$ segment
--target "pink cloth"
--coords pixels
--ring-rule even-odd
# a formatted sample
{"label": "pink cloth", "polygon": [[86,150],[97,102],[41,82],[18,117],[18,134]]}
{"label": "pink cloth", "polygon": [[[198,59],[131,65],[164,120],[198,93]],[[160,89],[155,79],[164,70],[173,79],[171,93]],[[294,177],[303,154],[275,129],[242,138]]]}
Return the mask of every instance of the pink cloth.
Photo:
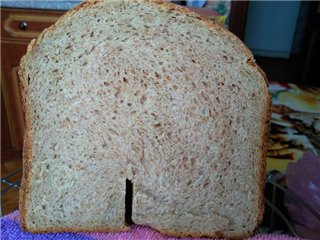
{"label": "pink cloth", "polygon": [[[209,238],[178,238],[161,235],[160,233],[148,227],[133,225],[130,230],[126,232],[108,233],[60,233],[38,234],[33,234],[22,231],[20,224],[20,216],[18,210],[12,213],[1,218],[1,239],[8,240],[16,240],[20,239],[25,240],[44,240],[48,239],[52,240],[56,239],[87,240],[129,240],[141,240],[139,239],[148,240],[196,240],[211,239]],[[259,234],[248,239],[253,240],[296,240],[300,238],[291,237],[284,235],[270,235]]]}

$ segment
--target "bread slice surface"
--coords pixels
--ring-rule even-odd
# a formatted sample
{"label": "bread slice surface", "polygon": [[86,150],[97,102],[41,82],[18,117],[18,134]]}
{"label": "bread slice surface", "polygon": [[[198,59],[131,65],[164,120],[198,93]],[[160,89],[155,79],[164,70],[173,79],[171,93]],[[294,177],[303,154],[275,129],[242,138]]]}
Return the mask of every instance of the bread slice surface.
{"label": "bread slice surface", "polygon": [[22,183],[20,208],[23,228],[33,232],[62,231],[117,231],[129,229],[125,222],[125,190],[126,178],[133,182],[133,194],[132,219],[136,224],[147,225],[169,235],[183,236],[242,237],[252,233],[262,218],[265,155],[270,103],[265,75],[254,62],[252,54],[236,37],[226,30],[195,14],[175,5],[158,1],[88,1],[70,11],[29,45],[28,52],[21,62],[21,87],[26,119],[26,130],[24,142],[24,174]]}

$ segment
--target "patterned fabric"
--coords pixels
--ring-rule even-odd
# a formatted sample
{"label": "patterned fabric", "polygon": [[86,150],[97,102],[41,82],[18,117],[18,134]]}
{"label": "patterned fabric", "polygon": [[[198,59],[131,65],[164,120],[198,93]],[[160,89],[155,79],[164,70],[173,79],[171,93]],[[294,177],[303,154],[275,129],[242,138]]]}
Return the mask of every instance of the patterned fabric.
{"label": "patterned fabric", "polygon": [[[170,237],[162,235],[156,231],[148,227],[138,226],[134,224],[128,232],[106,233],[60,233],[38,234],[33,234],[26,232],[22,231],[19,220],[19,213],[20,212],[16,211],[12,213],[1,218],[1,239],[4,240],[57,240],[126,240],[141,240],[139,239],[148,240],[200,240],[200,238],[178,238]],[[249,240],[298,240],[299,238],[290,237],[285,235],[256,235]],[[202,240],[205,238],[201,238]]]}
{"label": "patterned fabric", "polygon": [[303,87],[292,84],[282,84],[272,82],[269,87],[273,102],[271,124],[267,157],[267,171],[277,170],[285,174],[288,164],[291,162],[295,162],[301,158],[305,152],[309,150],[316,155],[320,155],[320,88]]}

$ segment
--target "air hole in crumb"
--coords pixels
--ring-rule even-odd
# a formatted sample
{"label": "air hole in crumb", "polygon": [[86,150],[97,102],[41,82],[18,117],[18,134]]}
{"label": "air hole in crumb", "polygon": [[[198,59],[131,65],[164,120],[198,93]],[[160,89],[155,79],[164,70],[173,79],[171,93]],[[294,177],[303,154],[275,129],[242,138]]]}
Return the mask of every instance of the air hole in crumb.
{"label": "air hole in crumb", "polygon": [[134,96],[138,96],[140,92],[138,89],[134,94]]}
{"label": "air hole in crumb", "polygon": [[123,78],[123,82],[128,83],[128,79],[124,77]]}
{"label": "air hole in crumb", "polygon": [[132,106],[132,103],[127,103],[128,106]]}
{"label": "air hole in crumb", "polygon": [[140,100],[140,103],[143,104],[144,104],[145,100],[146,102],[146,97],[143,95]]}
{"label": "air hole in crumb", "polygon": [[204,81],[202,81],[202,84],[206,87],[208,87],[208,83]]}

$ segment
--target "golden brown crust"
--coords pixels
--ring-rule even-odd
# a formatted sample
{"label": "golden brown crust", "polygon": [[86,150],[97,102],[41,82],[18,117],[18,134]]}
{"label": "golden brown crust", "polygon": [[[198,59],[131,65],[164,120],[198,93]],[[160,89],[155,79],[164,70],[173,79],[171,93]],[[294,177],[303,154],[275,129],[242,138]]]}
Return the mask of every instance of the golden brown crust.
{"label": "golden brown crust", "polygon": [[[20,191],[19,204],[21,223],[22,227],[26,229],[26,213],[28,197],[27,197],[30,190],[28,186],[30,186],[30,165],[32,157],[32,150],[31,127],[31,113],[29,104],[27,94],[26,94],[28,86],[28,77],[26,77],[24,71],[24,67],[26,63],[26,56],[23,56],[20,62],[20,67],[19,71],[20,85],[19,83],[20,88],[22,107],[24,114],[25,127],[23,145],[23,171],[22,182]],[[28,46],[27,53],[34,47],[35,40],[32,40]]]}
{"label": "golden brown crust", "polygon": [[266,75],[262,69],[257,65],[254,59],[255,58],[251,58],[247,60],[247,63],[257,69],[261,74],[262,75],[267,86],[269,86],[269,82]]}
{"label": "golden brown crust", "polygon": [[206,237],[210,238],[225,239],[225,238],[233,240],[237,240],[244,239],[251,236],[255,231],[254,231],[251,233],[246,233],[238,235],[236,233],[234,234],[227,234],[220,232],[222,231],[217,231],[211,234],[206,234],[198,233],[186,234],[181,232],[175,231],[177,232],[173,232],[169,230],[163,229],[155,229],[149,226],[151,228],[159,232],[163,235],[169,236],[170,237],[187,238],[191,237],[196,238]]}
{"label": "golden brown crust", "polygon": [[[125,229],[111,229],[99,228],[95,229],[73,228],[50,228],[43,230],[35,230],[28,228],[27,219],[28,198],[30,190],[30,166],[32,162],[32,114],[30,110],[29,100],[27,95],[28,87],[28,78],[25,73],[25,69],[28,55],[35,47],[38,44],[40,44],[45,34],[52,31],[64,21],[66,21],[76,12],[103,1],[101,0],[87,0],[80,4],[73,9],[67,12],[54,24],[42,32],[36,40],[35,39],[30,42],[26,55],[21,59],[19,72],[20,82],[20,88],[22,99],[22,103],[25,119],[25,130],[23,156],[23,175],[19,203],[21,222],[23,229],[33,233],[66,232],[75,232],[88,231],[103,232],[108,231],[113,232],[127,230]],[[249,49],[233,34],[221,26],[206,18],[185,8],[175,4],[161,0],[133,0],[135,1],[153,4],[168,10],[173,10],[187,15],[200,21],[210,29],[220,31],[230,39],[234,41],[242,47],[244,55],[247,56],[248,63],[254,66],[263,76],[268,85],[268,81],[265,74],[253,60],[253,56]],[[268,94],[265,106],[266,112],[263,118],[264,124],[261,135],[261,150],[259,181],[260,192],[259,201],[259,206],[263,206],[264,197],[263,190],[264,190],[265,168],[265,164],[267,144],[269,120],[271,112],[271,98]],[[233,239],[237,239],[252,235],[246,233],[238,235],[229,235],[224,233],[218,232],[208,235],[204,235],[200,233],[195,233],[190,235],[179,232],[173,233],[171,231],[163,230],[159,230],[160,233],[178,237],[186,237],[190,236],[195,237],[204,237],[202,236],[221,238],[230,237]],[[257,225],[258,226],[262,219],[264,211],[263,207],[259,209]]]}
{"label": "golden brown crust", "polygon": [[[262,118],[263,125],[262,127],[260,139],[261,139],[260,145],[261,151],[261,155],[259,161],[259,166],[260,164],[259,170],[258,185],[259,192],[260,190],[258,201],[259,211],[257,217],[257,221],[256,226],[252,233],[249,235],[251,235],[257,230],[259,226],[262,221],[264,213],[264,194],[265,182],[266,160],[267,147],[269,132],[269,124],[271,115],[272,99],[270,94],[268,93],[266,97],[265,106],[264,105],[265,112],[263,117]],[[252,58],[247,61],[247,63],[257,69],[263,77],[266,84],[266,88],[267,86],[268,88],[269,82],[266,75],[262,69],[256,64],[254,59]]]}
{"label": "golden brown crust", "polygon": [[[261,222],[263,217],[264,211],[264,192],[265,182],[266,160],[267,148],[269,132],[269,124],[271,115],[271,111],[272,101],[271,95],[267,95],[267,100],[265,104],[265,115],[263,116],[263,120],[262,120],[264,125],[262,129],[261,138],[261,145],[262,143],[261,150],[260,164],[259,181],[259,188],[260,192],[259,203],[260,209],[258,215],[258,220],[257,227]],[[264,76],[266,82],[268,81],[265,75]],[[260,69],[259,67],[260,71],[263,71]]]}

